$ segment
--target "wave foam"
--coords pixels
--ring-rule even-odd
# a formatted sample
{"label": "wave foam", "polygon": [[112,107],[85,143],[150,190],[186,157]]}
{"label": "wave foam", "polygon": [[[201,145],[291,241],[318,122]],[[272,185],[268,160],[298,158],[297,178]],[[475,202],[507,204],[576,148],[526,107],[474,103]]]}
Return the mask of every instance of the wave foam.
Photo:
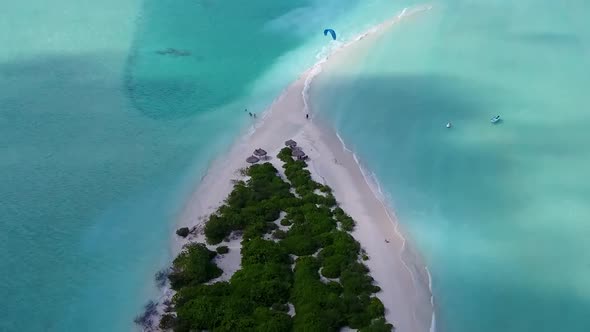
{"label": "wave foam", "polygon": [[[407,240],[399,229],[399,222],[396,222],[397,218],[395,215],[394,210],[389,207],[388,201],[386,196],[382,189],[381,185],[374,172],[368,172],[366,168],[363,166],[356,153],[349,149],[337,131],[336,135],[340,141],[344,150],[352,153],[353,158],[358,166],[365,181],[372,192],[385,209],[387,215],[390,221],[394,226],[394,230],[402,241],[402,247],[400,253],[400,260],[411,277],[412,281],[414,285],[419,284],[418,279],[420,279],[413,271],[408,264],[410,264],[416,267],[416,262],[407,262],[404,258],[404,253],[406,249]],[[432,317],[429,332],[436,332],[436,321],[434,307],[434,296],[432,290],[432,278],[427,265],[424,264],[422,267],[426,273],[428,280],[428,288],[430,296],[430,301],[432,308]]]}

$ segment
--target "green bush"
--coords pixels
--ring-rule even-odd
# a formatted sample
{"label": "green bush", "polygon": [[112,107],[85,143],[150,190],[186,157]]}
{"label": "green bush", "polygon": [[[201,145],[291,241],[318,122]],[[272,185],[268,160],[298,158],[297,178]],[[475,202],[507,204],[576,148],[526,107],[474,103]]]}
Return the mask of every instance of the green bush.
{"label": "green bush", "polygon": [[256,322],[256,328],[252,331],[263,332],[287,332],[292,330],[292,320],[290,316],[282,312],[273,311],[266,308],[257,308],[254,313],[254,319]]}
{"label": "green bush", "polygon": [[206,224],[204,229],[208,244],[217,244],[221,242],[224,238],[230,234],[232,229],[230,224],[223,218],[216,215],[212,215],[209,220]]}
{"label": "green bush", "polygon": [[291,154],[291,149],[287,148],[282,150],[278,157],[286,163],[282,166],[285,170],[285,174],[294,187],[298,194],[303,197],[307,197],[306,201],[314,200],[322,196],[313,193],[315,189],[321,189],[322,185],[312,180],[310,172],[306,169],[307,165],[304,161],[299,160],[295,161],[290,157],[285,156],[287,153]]}
{"label": "green bush", "polygon": [[339,278],[342,270],[348,265],[350,260],[349,257],[342,255],[335,255],[325,258],[323,261],[322,275],[327,278]]}
{"label": "green bush", "polygon": [[333,211],[334,214],[337,218],[343,215],[345,215],[345,213],[342,208],[338,207],[336,207]]}
{"label": "green bush", "polygon": [[278,303],[274,303],[271,308],[276,311],[284,312],[288,312],[289,310],[289,306],[288,304]]}
{"label": "green bush", "polygon": [[258,238],[263,235],[267,233],[267,223],[263,221],[258,221],[252,223],[245,228],[243,234],[243,238],[247,240]]}
{"label": "green bush", "polygon": [[334,294],[339,295],[343,292],[343,288],[339,282],[331,281],[330,281],[326,284],[329,291]]}
{"label": "green bush", "polygon": [[298,235],[292,235],[288,231],[287,237],[280,242],[281,244],[286,250],[288,252],[295,255],[300,256],[310,255],[316,252],[320,248],[319,243],[315,239],[304,234]]}
{"label": "green bush", "polygon": [[286,238],[287,234],[285,231],[281,230],[275,230],[273,234],[273,238],[278,239],[282,239]]}
{"label": "green bush", "polygon": [[354,220],[339,207],[337,207],[333,212],[336,219],[341,225],[343,230],[349,232],[353,230],[355,225],[355,224]]}
{"label": "green bush", "polygon": [[292,149],[288,147],[284,147],[286,148],[281,149],[278,155],[277,156],[279,159],[285,163],[291,162],[293,161],[292,154]]}
{"label": "green bush", "polygon": [[288,301],[292,280],[292,274],[289,265],[270,263],[265,264],[259,264],[249,265],[236,272],[232,277],[230,281],[233,287],[233,291],[232,295],[247,300],[251,303],[260,306],[269,307],[275,303],[283,303]]}
{"label": "green bush", "polygon": [[308,256],[297,259],[295,270],[293,289],[290,295],[295,306],[296,314],[294,318],[293,325],[295,331],[337,331],[344,326],[345,320],[345,316],[338,310],[340,300],[338,295],[332,291],[333,288],[326,285],[319,280],[318,270],[320,265],[317,259]]}
{"label": "green bush", "polygon": [[226,200],[225,204],[218,209],[217,213],[210,217],[205,226],[205,233],[208,244],[218,244],[234,230],[244,230],[245,236],[252,238],[265,233],[271,225],[264,224],[264,222],[270,222],[279,218],[283,202],[287,203],[295,197],[290,192],[290,186],[279,177],[275,168],[269,163],[250,166],[246,171],[250,178],[247,182],[239,181],[235,184],[234,188]]}
{"label": "green bush", "polygon": [[206,245],[199,243],[191,243],[185,247],[181,253],[173,262],[173,267],[168,277],[171,283],[172,288],[176,290],[186,286],[199,284],[210,280],[220,276],[223,272],[210,260],[215,257],[216,253],[207,249]]}
{"label": "green bush", "polygon": [[177,326],[174,331],[206,330],[220,324],[223,313],[222,298],[216,297],[202,296],[193,299],[184,305],[177,308]]}
{"label": "green bush", "polygon": [[352,218],[342,221],[341,224],[342,230],[349,232],[353,231],[354,229],[355,223],[353,219]]}
{"label": "green bush", "polygon": [[[371,294],[380,290],[368,273],[368,268],[357,259],[367,255],[348,232],[354,228],[354,220],[338,207],[329,187],[313,181],[304,161],[293,161],[290,148],[285,148],[278,154],[290,184],[279,177],[275,168],[269,163],[254,165],[243,171],[250,178],[246,181],[237,181],[225,202],[206,222],[205,231],[208,243],[217,244],[228,238],[233,231],[242,231],[241,269],[235,272],[228,282],[204,284],[223,273],[212,261],[216,254],[203,244],[189,244],[174,261],[169,278],[173,288],[177,291],[172,300],[176,316],[164,315],[160,322],[161,326],[184,332],[204,330],[219,331],[337,331],[346,326],[369,332],[391,331],[392,325],[384,321],[384,305]],[[291,226],[288,231],[279,230],[275,223],[282,211],[287,212],[280,225]],[[339,278],[339,282],[322,283],[319,271],[327,278]],[[292,318],[285,313],[289,310],[288,301],[293,304],[297,314]],[[300,256],[292,271],[290,254]],[[227,246],[218,246],[215,251],[227,254]],[[262,239],[270,232],[278,242]],[[291,186],[295,189],[297,197],[290,192]],[[317,257],[310,256],[320,250]],[[318,189],[325,194],[315,194]]]}
{"label": "green bush", "polygon": [[173,315],[169,314],[165,314],[161,317],[159,325],[160,329],[165,330],[172,329],[175,327],[176,319]]}
{"label": "green bush", "polygon": [[270,263],[285,264],[290,264],[290,259],[283,246],[273,241],[265,240],[261,238],[255,238],[248,241],[243,241],[242,253],[242,266],[246,266],[256,264],[266,264]]}
{"label": "green bush", "polygon": [[183,237],[183,238],[187,237],[190,233],[190,231],[188,227],[181,227],[183,228],[179,228],[176,232],[177,235]]}
{"label": "green bush", "polygon": [[194,298],[206,296],[211,297],[225,297],[231,295],[231,285],[227,282],[219,282],[209,285],[205,285],[201,284],[196,286],[184,287],[178,290],[178,292],[174,295],[173,299],[174,303],[177,307],[184,305],[189,302]]}
{"label": "green bush", "polygon": [[373,278],[364,273],[350,271],[342,271],[340,278],[340,281],[343,286],[345,291],[358,294],[365,293],[373,293],[374,288],[372,284]]}
{"label": "green bush", "polygon": [[368,306],[366,309],[369,314],[371,318],[377,318],[383,316],[384,316],[385,312],[384,306],[382,302],[377,298],[376,297],[372,297]]}
{"label": "green bush", "polygon": [[315,195],[317,196],[316,202],[325,206],[330,207],[336,206],[337,202],[334,196],[330,193],[325,197],[319,195]]}
{"label": "green bush", "polygon": [[219,254],[227,254],[229,252],[229,248],[226,246],[219,246],[216,248],[216,252]]}

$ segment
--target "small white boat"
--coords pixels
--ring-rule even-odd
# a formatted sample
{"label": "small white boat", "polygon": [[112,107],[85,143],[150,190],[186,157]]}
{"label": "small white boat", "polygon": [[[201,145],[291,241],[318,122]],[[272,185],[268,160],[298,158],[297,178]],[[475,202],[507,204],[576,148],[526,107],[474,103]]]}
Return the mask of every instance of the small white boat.
{"label": "small white boat", "polygon": [[496,116],[492,118],[491,119],[491,123],[496,124],[494,123],[498,123],[501,120],[499,115]]}
{"label": "small white boat", "polygon": [[452,125],[450,122],[446,124],[446,128],[451,128],[452,126]]}

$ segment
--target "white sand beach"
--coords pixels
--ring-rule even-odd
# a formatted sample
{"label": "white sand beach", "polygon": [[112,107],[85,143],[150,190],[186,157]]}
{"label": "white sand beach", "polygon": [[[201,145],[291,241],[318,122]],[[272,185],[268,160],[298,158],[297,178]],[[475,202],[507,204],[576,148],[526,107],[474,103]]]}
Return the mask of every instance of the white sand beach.
{"label": "white sand beach", "polygon": [[[178,227],[193,227],[203,223],[208,216],[219,207],[233,187],[232,180],[242,178],[238,170],[249,165],[244,161],[257,148],[265,149],[276,168],[282,171],[281,162],[275,157],[287,139],[294,139],[310,157],[308,164],[314,180],[329,185],[341,207],[356,220],[357,225],[353,235],[361,244],[370,258],[366,263],[382,291],[377,294],[386,307],[386,318],[401,332],[426,332],[430,330],[433,314],[428,273],[418,256],[414,254],[400,231],[395,215],[375,192],[365,177],[352,152],[344,147],[335,131],[313,119],[313,109],[307,111],[304,99],[307,85],[318,71],[314,68],[305,73],[286,90],[273,104],[263,117],[256,120],[254,131],[238,140],[228,153],[213,162],[208,172],[202,179],[187,202],[178,222]],[[355,42],[343,47],[321,65],[324,71],[340,63],[345,55],[347,59],[363,52],[384,29],[401,19],[397,16],[391,20],[361,36]],[[230,245],[231,252],[217,261],[224,272],[223,279],[228,278],[240,265],[239,242],[232,241]],[[186,241],[176,238],[174,252],[178,252]],[[311,119],[304,116],[309,112]]]}

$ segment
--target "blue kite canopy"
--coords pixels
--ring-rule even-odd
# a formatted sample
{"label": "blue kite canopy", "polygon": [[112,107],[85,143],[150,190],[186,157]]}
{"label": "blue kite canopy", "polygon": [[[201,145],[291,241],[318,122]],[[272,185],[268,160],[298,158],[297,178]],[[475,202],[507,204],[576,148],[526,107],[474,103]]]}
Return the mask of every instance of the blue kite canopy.
{"label": "blue kite canopy", "polygon": [[329,32],[331,35],[333,40],[336,40],[336,34],[334,30],[332,29],[325,29],[324,32],[324,36],[327,36]]}

